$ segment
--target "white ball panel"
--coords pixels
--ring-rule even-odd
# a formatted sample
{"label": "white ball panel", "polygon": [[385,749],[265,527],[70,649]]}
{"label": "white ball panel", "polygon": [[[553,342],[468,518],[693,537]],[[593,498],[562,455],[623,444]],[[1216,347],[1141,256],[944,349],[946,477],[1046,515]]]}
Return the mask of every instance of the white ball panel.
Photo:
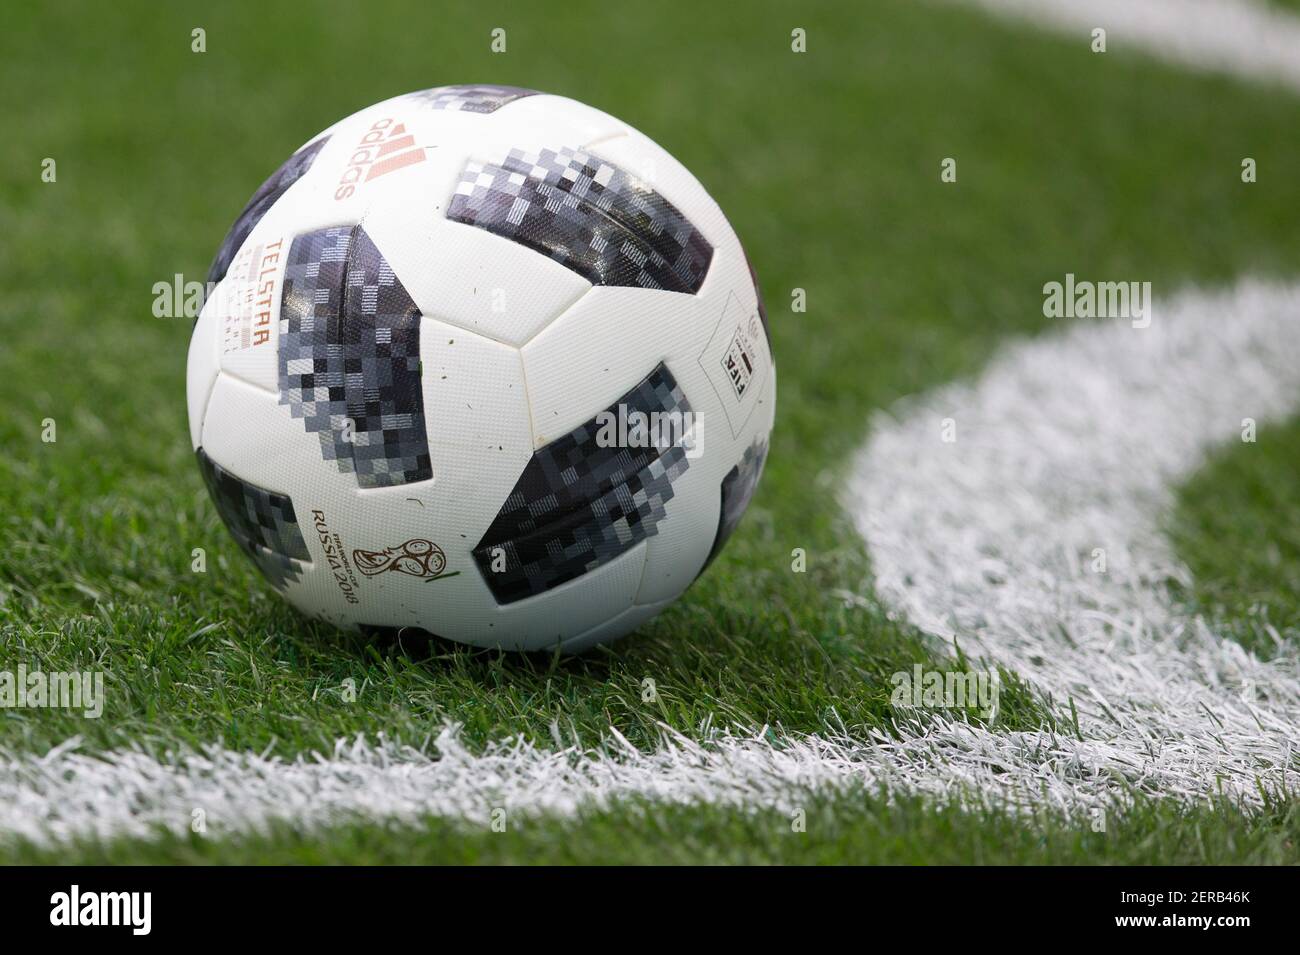
{"label": "white ball panel", "polygon": [[[455,496],[461,510],[488,512],[489,521],[504,501],[532,454],[532,436],[521,357],[518,350],[425,316],[419,325],[423,399],[433,475],[440,497]],[[487,524],[479,521],[478,534],[486,530]]]}
{"label": "white ball panel", "polygon": [[444,165],[450,160],[438,156],[438,143],[426,112],[396,98],[354,113],[330,129],[329,138],[316,157],[311,169],[294,187],[303,193],[310,193],[310,206],[319,212],[325,226],[358,222],[373,204],[385,201],[401,201],[402,194],[441,160]]}
{"label": "white ball panel", "polygon": [[540,447],[587,421],[619,399],[664,360],[698,413],[701,408],[697,395],[712,391],[696,361],[718,316],[709,317],[713,304],[697,296],[635,288],[596,286],[521,349],[528,386],[535,442]]}
{"label": "white ball panel", "polygon": [[600,644],[607,643],[625,636],[659,614],[672,600],[651,604],[639,604],[624,611],[613,619],[609,620],[565,641],[561,648],[564,653],[578,653]]}
{"label": "white ball panel", "polygon": [[193,329],[188,351],[186,382],[188,420],[192,448],[197,449],[200,445],[203,422],[210,396],[219,372],[218,344],[215,311],[205,304]]}
{"label": "white ball panel", "polygon": [[445,196],[440,193],[424,202],[382,206],[371,210],[363,224],[426,318],[432,317],[502,343],[518,345],[527,341],[575,302],[591,287],[586,279],[537,252],[479,228],[445,219]]}
{"label": "white ball panel", "polygon": [[356,481],[353,475],[339,472],[334,462],[322,460],[320,441],[317,434],[306,432],[302,420],[292,418],[288,406],[278,404],[278,398],[262,389],[222,373],[217,378],[203,423],[201,443],[209,458],[242,480],[264,489],[289,496],[300,513],[311,508],[329,505],[336,511],[356,494]]}
{"label": "white ball panel", "polygon": [[626,131],[626,125],[606,114],[566,97],[544,93],[531,95],[511,102],[488,116],[489,121],[476,144],[476,148],[497,151],[518,147],[529,149],[560,146],[579,147],[591,141],[616,135]]}
{"label": "white ball panel", "polygon": [[[773,370],[769,346],[757,311],[756,300],[751,285],[747,292],[743,287],[740,295],[729,289],[707,342],[697,356],[697,363],[715,394],[722,417],[713,423],[715,435],[726,435],[733,440],[738,440],[759,407],[762,392]],[[742,295],[751,303],[748,309],[741,305]],[[747,271],[743,281],[750,284]]]}

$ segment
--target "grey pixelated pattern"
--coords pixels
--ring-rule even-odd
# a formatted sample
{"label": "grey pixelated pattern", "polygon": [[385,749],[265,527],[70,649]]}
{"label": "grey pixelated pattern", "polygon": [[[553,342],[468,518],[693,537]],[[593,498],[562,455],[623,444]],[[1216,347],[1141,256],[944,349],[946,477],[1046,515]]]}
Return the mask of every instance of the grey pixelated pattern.
{"label": "grey pixelated pattern", "polygon": [[330,138],[323,136],[295,153],[259,187],[237,218],[224,240],[210,269],[208,276],[209,283],[219,281],[225,276],[230,264],[245,240],[263,216],[288,189],[310,169],[320,151]]}
{"label": "grey pixelated pattern", "polygon": [[[641,447],[601,446],[598,416],[535,452],[491,526],[472,552],[484,578],[499,603],[508,603],[546,591],[610,561],[657,532],[657,525],[665,517],[665,505],[673,496],[672,483],[690,467],[682,443]],[[666,366],[662,364],[607,410],[617,416],[620,403],[626,415],[635,411],[688,414],[690,405]],[[493,570],[493,559],[499,547],[504,555],[504,570]]]}
{"label": "grey pixelated pattern", "polygon": [[[290,250],[280,314],[279,367],[280,401],[319,438],[324,459],[334,461],[342,473],[353,472],[360,488],[377,488],[425,480],[432,478],[420,380],[419,337],[421,314],[381,253],[360,226],[327,228],[295,237]],[[348,418],[353,422],[352,441],[345,431]]]}
{"label": "grey pixelated pattern", "polygon": [[448,219],[482,228],[548,256],[597,285],[641,287],[694,294],[704,281],[714,249],[677,208],[641,181],[608,162],[584,152],[563,148],[536,152],[513,149],[500,165],[475,161],[467,163],[447,211]]}
{"label": "grey pixelated pattern", "polygon": [[287,583],[301,579],[302,562],[309,562],[309,556],[290,498],[284,495],[273,493],[242,480],[219,466],[200,448],[197,452],[198,463],[209,492],[226,527],[274,587],[283,591]]}
{"label": "grey pixelated pattern", "polygon": [[727,473],[721,484],[721,509],[718,529],[708,558],[704,566],[708,566],[718,554],[738,525],[750,502],[761,476],[768,449],[766,439],[757,439],[745,451],[740,462]]}
{"label": "grey pixelated pattern", "polygon": [[414,98],[421,100],[432,110],[458,111],[484,114],[491,113],[514,100],[537,94],[535,90],[511,86],[485,84],[481,85],[455,85],[436,88],[412,94]]}

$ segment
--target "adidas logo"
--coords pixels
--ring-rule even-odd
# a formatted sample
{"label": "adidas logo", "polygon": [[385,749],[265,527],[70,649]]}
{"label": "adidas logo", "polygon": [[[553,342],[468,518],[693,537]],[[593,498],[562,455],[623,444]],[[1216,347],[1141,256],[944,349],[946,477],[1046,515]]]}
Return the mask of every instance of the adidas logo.
{"label": "adidas logo", "polygon": [[361,139],[350,157],[334,194],[335,200],[343,200],[353,195],[359,185],[410,165],[424,161],[426,149],[415,145],[414,137],[406,132],[405,126],[391,118],[384,118],[375,122]]}

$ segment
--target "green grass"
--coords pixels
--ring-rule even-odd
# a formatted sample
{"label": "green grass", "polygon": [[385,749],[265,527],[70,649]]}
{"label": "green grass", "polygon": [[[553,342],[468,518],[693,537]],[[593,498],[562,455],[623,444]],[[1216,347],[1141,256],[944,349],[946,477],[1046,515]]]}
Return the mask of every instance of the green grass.
{"label": "green grass", "polygon": [[[41,751],[75,734],[90,748],[211,742],[294,754],[360,731],[419,741],[449,719],[463,723],[470,741],[520,733],[546,740],[555,721],[592,743],[613,726],[639,746],[653,745],[660,721],[690,734],[704,721],[799,731],[888,727],[888,674],[947,654],[876,605],[864,552],[834,501],[848,453],[861,441],[868,414],[903,396],[976,371],[1007,336],[1042,332],[1041,284],[1064,274],[1153,280],[1157,296],[1181,283],[1222,281],[1245,272],[1286,275],[1300,259],[1300,182],[1299,101],[1005,27],[966,10],[889,1],[864,8],[824,3],[795,13],[773,0],[742,11],[678,2],[654,17],[605,17],[599,4],[494,9],[401,4],[250,5],[235,9],[133,3],[11,10],[0,38],[0,100],[11,132],[0,144],[0,207],[6,227],[0,266],[0,489],[0,668],[106,669],[109,707],[100,722],[45,709],[0,714],[0,749]],[[150,317],[154,282],[202,276],[231,219],[263,177],[310,135],[353,110],[393,94],[451,82],[507,82],[577,96],[632,122],[673,152],[704,181],[743,238],[768,300],[781,385],[770,465],[752,509],[723,556],[684,599],[626,641],[581,659],[519,658],[436,645],[366,641],[299,618],[263,584],[219,524],[194,465],[184,421],[184,362],[190,322]],[[536,824],[536,843],[458,842],[435,824],[414,840],[382,830],[296,843],[293,837],[201,850],[222,861],[276,858],[562,859],[613,851],[618,814],[559,828]],[[661,859],[652,846],[674,832],[737,857],[784,859],[773,840],[745,837],[742,816],[676,810],[629,825],[617,858]],[[892,825],[880,803],[830,813],[821,856],[851,860],[875,827]],[[1007,836],[940,812],[917,840],[917,857],[945,858],[943,826],[958,826],[992,858]],[[1051,719],[1033,691],[1007,673],[1000,726],[1028,730]],[[487,37],[494,26],[508,29],[509,54],[492,56]],[[807,28],[810,53],[789,53],[789,29]],[[1260,182],[1239,182],[1241,156],[1258,159]],[[958,183],[940,183],[940,160],[958,158]],[[208,53],[190,53],[190,29],[206,27]],[[1251,850],[1215,841],[1224,859],[1252,860]],[[788,311],[793,287],[808,290],[808,313]],[[208,550],[208,573],[190,573],[192,548]],[[808,573],[790,572],[792,548],[808,550]],[[57,159],[58,183],[40,182],[40,161]],[[187,849],[118,848],[122,859]],[[641,703],[642,679],[656,680],[659,703]],[[57,443],[39,440],[44,418],[57,420]],[[338,692],[347,678],[361,689],[353,704]]]}
{"label": "green grass", "polygon": [[1195,586],[1186,596],[1193,607],[1213,619],[1232,636],[1262,656],[1271,657],[1280,651],[1294,654],[1300,632],[1300,420],[1295,418],[1286,424],[1258,431],[1255,441],[1226,446],[1181,490],[1170,533],[1175,546],[1194,574]]}
{"label": "green grass", "polygon": [[[838,795],[809,793],[797,831],[795,815],[758,806],[751,810],[630,804],[568,820],[509,820],[503,833],[432,820],[418,826],[343,825],[308,837],[283,824],[262,835],[226,839],[165,835],[150,841],[83,842],[75,847],[75,859],[85,864],[439,864],[512,864],[524,861],[591,865],[668,864],[776,864],[1003,865],[1018,864],[1203,865],[1232,861],[1243,864],[1294,864],[1300,836],[1300,810],[1293,801],[1275,803],[1249,816],[1224,803],[1181,810],[1168,803],[1142,801],[1125,810],[1096,816],[1080,826],[1051,813],[1017,816],[998,809],[971,809],[910,796],[893,800],[873,791]],[[12,862],[34,864],[65,861],[69,853],[23,846],[11,851]]]}

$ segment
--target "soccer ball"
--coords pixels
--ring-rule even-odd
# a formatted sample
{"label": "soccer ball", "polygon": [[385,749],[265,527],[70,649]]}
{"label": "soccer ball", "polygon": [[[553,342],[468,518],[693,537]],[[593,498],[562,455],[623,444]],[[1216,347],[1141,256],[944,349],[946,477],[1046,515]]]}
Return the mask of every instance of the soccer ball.
{"label": "soccer ball", "polygon": [[677,598],[714,558],[740,520],[761,474],[774,414],[775,378],[765,311],[741,244],[716,204],[686,169],[646,136],[604,113],[570,99],[504,86],[452,86],[401,96],[360,111],[310,140],[257,189],[216,255],[188,354],[187,391],[191,438],[202,474],[225,525],[276,589],[303,613],[349,628],[416,628],[475,646],[573,651],[629,633]]}

